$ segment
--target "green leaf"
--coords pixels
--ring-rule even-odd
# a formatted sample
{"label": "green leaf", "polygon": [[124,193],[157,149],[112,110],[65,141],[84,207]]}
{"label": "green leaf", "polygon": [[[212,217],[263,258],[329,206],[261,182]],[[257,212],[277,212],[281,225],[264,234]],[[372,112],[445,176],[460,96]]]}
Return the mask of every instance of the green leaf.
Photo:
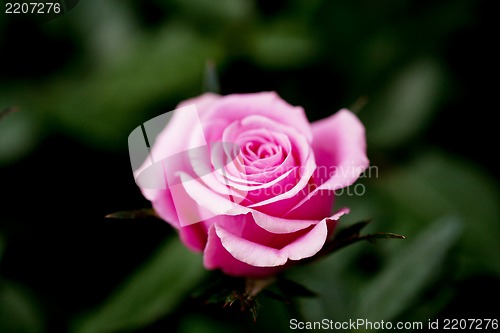
{"label": "green leaf", "polygon": [[367,139],[371,147],[388,148],[403,144],[420,132],[427,125],[441,98],[443,89],[441,87],[444,77],[441,67],[434,61],[430,59],[421,59],[412,63],[396,75],[387,85],[379,95],[370,96],[370,101],[360,115],[367,129]]}
{"label": "green leaf", "polygon": [[363,221],[354,224],[344,229],[340,230],[334,238],[326,244],[320,252],[310,260],[314,260],[318,258],[332,253],[342,248],[360,241],[365,240],[375,243],[379,239],[388,239],[392,238],[401,239],[405,239],[406,237],[398,234],[387,232],[377,232],[373,234],[360,235],[361,229],[368,225],[369,221]]}
{"label": "green leaf", "polygon": [[45,324],[40,306],[31,293],[22,286],[10,281],[4,280],[0,280],[0,332],[33,333],[41,333],[45,331]]}
{"label": "green leaf", "polygon": [[229,22],[236,22],[241,23],[248,19],[250,15],[253,15],[254,11],[254,2],[247,0],[220,0],[216,2],[208,0],[175,0],[173,1],[185,15],[192,19],[196,19],[202,22],[209,22],[213,25],[217,26]]}
{"label": "green leaf", "polygon": [[151,217],[158,217],[158,216],[154,210],[155,209],[149,208],[143,208],[145,209],[141,209],[129,211],[121,211],[109,214],[105,216],[106,218],[123,219],[135,219]]}
{"label": "green leaf", "polygon": [[412,172],[421,179],[426,179],[428,183],[433,185],[438,195],[446,199],[446,206],[450,212],[460,216],[464,223],[464,236],[461,241],[459,250],[463,273],[469,275],[477,274],[481,271],[485,273],[495,273],[500,277],[500,262],[497,257],[500,252],[500,226],[499,222],[500,210],[500,195],[497,182],[476,165],[456,158],[451,158],[443,154],[439,155],[435,153],[426,155],[414,165]]}
{"label": "green leaf", "polygon": [[233,333],[239,329],[239,325],[237,325],[219,320],[206,316],[202,316],[198,314],[194,313],[186,316],[181,322],[178,328],[177,332],[182,333]]}
{"label": "green leaf", "polygon": [[190,252],[176,239],[171,239],[161,246],[152,258],[130,276],[104,303],[94,310],[78,319],[73,324],[73,332],[80,333],[96,333],[113,332],[137,329],[151,323],[172,312],[189,292],[202,278],[205,272],[200,256]]}
{"label": "green leaf", "polygon": [[[35,148],[39,141],[39,133],[38,129],[39,125],[36,115],[33,113],[23,111],[21,112],[15,112],[16,108],[8,108],[0,112],[0,165],[14,162],[16,160],[26,155]],[[3,98],[0,95],[0,100]]]}
{"label": "green leaf", "polygon": [[[89,69],[84,75],[77,71],[67,73],[63,76],[57,76],[41,85],[26,85],[16,84],[0,89],[0,100],[5,100],[11,105],[18,105],[22,112],[38,116],[34,124],[49,127],[55,125],[61,132],[99,149],[121,149],[126,146],[127,138],[131,131],[150,117],[146,113],[159,104],[177,103],[198,93],[206,59],[217,61],[221,58],[222,50],[220,46],[199,36],[191,27],[180,22],[170,22],[153,33],[142,36],[126,47],[124,52],[119,52],[120,56],[109,63],[104,60]],[[31,139],[31,135],[26,134],[19,134],[23,140]],[[0,137],[0,145],[6,142]],[[109,51],[114,55],[119,53]]]}
{"label": "green leaf", "polygon": [[355,240],[367,240],[371,242],[375,242],[379,239],[406,239],[406,237],[402,235],[397,234],[388,232],[378,232],[374,234],[369,234],[362,236]]}
{"label": "green leaf", "polygon": [[362,246],[353,246],[345,248],[342,252],[337,255],[328,256],[321,260],[316,261],[305,267],[299,267],[287,272],[287,276],[306,285],[314,287],[314,291],[317,292],[318,297],[314,298],[298,298],[294,301],[301,313],[297,316],[309,321],[320,321],[324,318],[334,318],[339,321],[347,320],[353,317],[352,304],[354,300],[354,294],[352,289],[360,289],[351,285],[352,280],[344,277],[345,273],[353,269],[349,264],[353,260],[352,255],[362,249]]}
{"label": "green leaf", "polygon": [[251,53],[254,61],[265,68],[280,69],[298,68],[311,63],[317,58],[319,48],[314,34],[306,28],[297,26],[297,22],[279,22],[278,22],[258,30],[254,37],[254,45]]}
{"label": "green leaf", "polygon": [[359,308],[356,314],[359,318],[375,321],[380,320],[392,320],[409,306],[419,295],[439,270],[444,261],[449,250],[458,240],[461,230],[461,225],[458,219],[454,217],[448,217],[437,221],[424,230],[410,243],[402,247],[401,251],[392,257],[386,267],[364,288],[360,292]]}
{"label": "green leaf", "polygon": [[[423,154],[406,167],[392,170],[390,174],[374,182],[374,190],[378,191],[378,197],[374,198],[375,204],[382,208],[373,216],[379,222],[391,222],[383,225],[384,229],[395,230],[406,235],[413,235],[430,221],[449,215],[458,216],[463,221],[464,233],[457,251],[457,256],[461,262],[461,273],[467,275],[496,272],[500,276],[500,262],[497,257],[500,250],[500,225],[497,220],[500,215],[500,194],[495,181],[476,165],[438,151],[430,151]],[[350,206],[354,212],[355,207]]]}

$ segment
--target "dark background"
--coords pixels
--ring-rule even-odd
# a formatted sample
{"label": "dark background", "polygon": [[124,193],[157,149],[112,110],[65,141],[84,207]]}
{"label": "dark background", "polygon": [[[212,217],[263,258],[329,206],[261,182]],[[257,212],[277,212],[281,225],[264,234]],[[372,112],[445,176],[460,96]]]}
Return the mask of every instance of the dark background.
{"label": "dark background", "polygon": [[[492,2],[471,0],[445,1],[221,1],[191,0],[99,1],[83,0],[62,16],[48,20],[41,17],[2,14],[0,21],[0,110],[14,105],[20,110],[0,120],[1,211],[0,222],[0,332],[19,332],[114,331],[165,331],[166,327],[182,331],[258,330],[264,327],[286,332],[289,318],[344,320],[348,318],[401,321],[453,318],[498,318],[498,309],[489,304],[500,296],[498,175],[494,157],[496,153],[496,86],[494,82],[498,55],[492,48],[495,32]],[[289,276],[321,294],[320,299],[302,300],[290,305],[265,300],[257,326],[233,312],[179,296],[152,319],[127,326],[127,319],[105,311],[106,299],[166,241],[176,241],[170,226],[156,219],[121,220],[105,219],[107,213],[150,206],[133,182],[128,155],[127,136],[140,123],[174,108],[181,100],[201,94],[206,59],[215,60],[223,94],[273,90],[290,103],[303,106],[311,122],[328,116],[342,107],[354,108],[366,126],[369,158],[379,171],[378,177],[362,180],[368,191],[363,197],[343,197],[337,205],[348,204],[353,211],[346,224],[372,216],[370,231],[389,231],[405,234],[409,240],[353,246],[316,265],[293,270]],[[97,316],[122,322],[114,329],[103,325],[88,329]]]}

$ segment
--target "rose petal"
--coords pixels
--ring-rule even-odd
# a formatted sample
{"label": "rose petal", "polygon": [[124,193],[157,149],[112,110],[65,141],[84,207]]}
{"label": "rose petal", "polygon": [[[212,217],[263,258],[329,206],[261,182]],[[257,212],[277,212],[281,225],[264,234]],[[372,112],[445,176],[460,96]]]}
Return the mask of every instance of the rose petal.
{"label": "rose petal", "polygon": [[220,99],[216,107],[209,108],[209,111],[203,114],[203,119],[225,119],[228,124],[234,121],[242,119],[250,115],[261,115],[296,129],[310,141],[312,140],[312,135],[311,128],[304,111],[302,107],[296,107],[289,104],[283,100],[274,92],[259,92],[261,93],[238,94],[227,95]]}
{"label": "rose petal", "polygon": [[[314,162],[311,158],[303,169],[304,173],[299,181],[289,190],[277,196],[273,196],[256,204],[251,204],[246,207],[242,205],[244,202],[245,198],[241,197],[242,192],[237,192],[233,190],[234,193],[230,196],[224,196],[208,188],[202,183],[200,179],[195,179],[188,174],[183,172],[179,173],[181,184],[189,197],[193,199],[195,203],[211,212],[213,216],[220,215],[235,215],[248,213],[256,209],[266,211],[266,206],[275,203],[273,210],[283,215],[290,210],[297,202],[301,198],[296,198],[296,195],[303,190],[314,170]],[[182,221],[180,225],[184,225]]]}
{"label": "rose petal", "polygon": [[195,204],[205,208],[211,212],[213,216],[222,215],[234,215],[245,214],[251,212],[251,209],[240,205],[239,203],[234,201],[239,199],[236,196],[227,198],[214,192],[210,189],[209,189],[197,179],[192,178],[189,174],[180,171],[179,175],[181,180],[181,184],[188,195],[193,199]]}
{"label": "rose petal", "polygon": [[301,197],[299,202],[294,205],[287,213],[283,215],[283,218],[290,219],[321,219],[327,216],[331,213],[334,201],[335,196],[333,191],[327,190],[321,190],[315,189],[306,195]]}
{"label": "rose petal", "polygon": [[[195,124],[200,122],[199,117],[207,108],[211,104],[221,97],[218,95],[208,93],[196,98],[191,99],[179,104],[178,108],[173,113],[172,117],[165,128],[158,134],[156,138],[148,138],[153,145],[151,149],[150,155],[139,169],[134,171],[136,177],[151,165],[150,160],[152,156],[157,165],[166,161],[169,164],[178,164],[183,160],[187,149],[186,140],[178,140],[178,138],[183,137],[185,133],[189,132]],[[157,186],[142,186],[141,191],[146,198],[151,201],[155,201],[162,218],[170,222],[175,222],[177,214],[171,212],[176,209],[173,206],[172,200],[168,186],[162,186],[162,183]],[[165,168],[163,164],[159,168],[155,167],[157,172],[150,176],[158,178],[157,182],[164,182],[163,175]],[[192,110],[186,107],[193,104],[196,104],[196,112],[191,112]],[[185,169],[177,165],[173,168],[169,165],[169,169]],[[149,124],[154,125],[154,121],[148,121],[146,125]],[[166,202],[159,202],[164,200]]]}
{"label": "rose petal", "polygon": [[[161,174],[169,189],[142,189],[145,196],[152,201],[156,212],[176,228],[183,243],[192,250],[204,252],[204,265],[209,269],[220,269],[229,275],[256,277],[274,274],[298,260],[314,256],[332,233],[340,216],[349,211],[345,208],[328,218],[335,190],[352,184],[369,164],[366,154],[364,128],[355,115],[345,109],[328,118],[310,125],[302,108],[289,105],[272,92],[252,94],[221,96],[209,94],[181,103],[187,109],[176,111],[167,127],[158,137],[151,151],[151,156],[167,158],[178,154]],[[277,187],[284,189],[277,195],[268,196],[258,191]],[[232,154],[235,145],[241,145],[242,150]],[[223,155],[214,154],[219,150],[224,151]],[[193,110],[192,103],[196,104],[197,110]]]}
{"label": "rose petal", "polygon": [[284,268],[282,267],[257,267],[249,265],[234,258],[223,246],[220,239],[216,233],[213,225],[209,230],[207,244],[204,251],[203,259],[205,268],[210,270],[215,269],[221,269],[226,274],[234,276],[255,277],[263,277],[272,275]]}
{"label": "rose petal", "polygon": [[365,130],[363,125],[353,113],[346,109],[343,109],[328,118],[313,123],[312,126],[314,138],[312,144],[318,167],[315,176],[320,183],[319,189],[323,189],[336,190],[351,185],[358,179],[360,175],[369,165],[369,161],[366,155],[366,151]]}
{"label": "rose petal", "polygon": [[[194,129],[200,128],[205,125],[201,120],[202,115],[208,110],[208,106],[221,98],[219,95],[207,93],[197,98],[194,98],[183,102],[178,105],[165,129],[159,134],[152,149],[152,153],[161,152],[161,156],[171,156],[179,153],[183,153],[190,148],[198,147],[196,146],[189,147],[188,145],[189,140],[179,138],[187,138],[186,133],[192,133]],[[196,107],[196,112],[191,112],[189,108],[193,103]],[[203,138],[203,144],[207,144],[205,138]]]}
{"label": "rose petal", "polygon": [[205,221],[182,227],[179,221],[176,209],[171,195],[170,190],[155,190],[157,197],[150,199],[153,207],[158,216],[178,230],[182,242],[193,251],[202,252],[206,244],[208,227]]}
{"label": "rose petal", "polygon": [[349,208],[345,207],[340,209],[333,215],[333,216],[327,219],[328,235],[329,238],[333,233],[339,221],[340,217],[346,214],[349,214],[350,210]]}
{"label": "rose petal", "polygon": [[178,104],[177,108],[179,108],[187,106],[193,104],[195,104],[197,108],[199,113],[202,114],[208,109],[211,104],[220,99],[221,99],[221,96],[217,94],[211,93],[205,93],[200,96],[186,100]]}
{"label": "rose petal", "polygon": [[[257,211],[253,211],[252,215],[256,224],[263,229],[271,233],[278,234],[286,234],[296,232],[317,224],[323,220],[321,219],[316,220],[296,219],[290,219],[280,218],[272,216]],[[336,220],[340,218],[346,211],[340,211],[326,219],[330,220]]]}
{"label": "rose petal", "polygon": [[176,228],[179,228],[180,226],[174,204],[171,195],[170,191],[168,190],[143,190],[143,193],[146,198],[152,202],[152,205],[156,213],[164,220]]}
{"label": "rose petal", "polygon": [[272,196],[266,200],[261,201],[250,206],[248,206],[253,208],[266,205],[272,203],[291,198],[304,189],[304,188],[308,183],[310,178],[313,174],[315,169],[316,169],[316,165],[314,160],[314,156],[311,154],[300,168],[300,178],[293,187],[289,190],[276,196]]}
{"label": "rose petal", "polygon": [[292,243],[286,246],[281,249],[277,249],[253,242],[241,237],[236,236],[221,226],[216,224],[213,225],[217,235],[221,240],[223,247],[236,259],[253,266],[260,267],[267,267],[282,266],[289,260],[298,260],[312,256],[318,252],[325,243],[328,231],[325,218],[304,235],[297,239]]}
{"label": "rose petal", "polygon": [[206,222],[202,222],[194,224],[180,228],[179,229],[179,236],[181,240],[187,247],[193,251],[198,252],[202,252],[206,246],[207,240],[207,236],[208,228]]}

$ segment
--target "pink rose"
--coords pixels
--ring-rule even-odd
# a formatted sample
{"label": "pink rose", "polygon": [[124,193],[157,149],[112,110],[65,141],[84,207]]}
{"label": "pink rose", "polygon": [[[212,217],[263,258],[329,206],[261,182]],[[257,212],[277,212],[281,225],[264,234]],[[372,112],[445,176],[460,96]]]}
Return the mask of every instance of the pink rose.
{"label": "pink rose", "polygon": [[313,256],[321,249],[333,231],[339,217],[349,210],[344,209],[332,214],[334,191],[353,184],[369,164],[366,154],[364,127],[354,114],[344,109],[325,119],[310,124],[302,108],[289,105],[273,92],[221,96],[208,93],[181,103],[168,124],[158,136],[150,154],[168,158],[157,175],[165,185],[158,187],[139,184],[145,197],[150,200],[157,214],[178,230],[181,239],[187,247],[204,254],[204,264],[207,269],[220,269],[227,274],[235,276],[260,277],[274,274],[297,261]]}

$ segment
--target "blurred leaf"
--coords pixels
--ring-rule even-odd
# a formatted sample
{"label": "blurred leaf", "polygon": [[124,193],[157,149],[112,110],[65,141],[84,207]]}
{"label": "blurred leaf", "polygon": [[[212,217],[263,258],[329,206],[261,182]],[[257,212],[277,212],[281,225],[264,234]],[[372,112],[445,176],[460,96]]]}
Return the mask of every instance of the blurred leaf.
{"label": "blurred leaf", "polygon": [[441,67],[432,60],[428,59],[422,59],[411,64],[398,73],[387,85],[379,95],[370,96],[370,102],[360,115],[364,121],[367,129],[367,140],[372,147],[388,148],[403,144],[418,133],[429,122],[430,118],[442,96],[444,77]]}
{"label": "blurred leaf", "polygon": [[[475,165],[456,157],[448,156],[444,151],[428,151],[420,154],[407,164],[398,168],[380,168],[380,174],[365,180],[366,192],[363,198],[356,197],[344,198],[338,202],[339,206],[350,206],[355,221],[370,215],[376,223],[366,228],[391,230],[406,235],[412,244],[420,232],[430,226],[432,222],[447,216],[456,216],[461,222],[462,234],[450,256],[450,260],[442,264],[442,269],[447,271],[447,278],[453,280],[484,274],[500,273],[500,262],[498,261],[500,229],[498,218],[500,214],[500,197],[496,182]],[[314,300],[301,300],[303,311],[309,320],[319,320],[323,317],[335,316],[344,320],[352,318],[356,305],[353,296],[373,281],[373,275],[380,271],[379,265],[402,252],[409,246],[408,242],[381,242],[376,248],[365,246],[346,247],[340,254],[325,259],[326,263],[319,262],[316,270],[294,278],[300,281],[314,286],[320,295],[321,303]],[[440,290],[430,299],[423,294],[406,308],[399,309],[407,319],[426,320],[430,313],[435,313],[450,300],[454,290],[443,292],[443,288],[431,276],[426,290]],[[314,278],[314,274],[327,275],[331,285],[322,282],[320,278]],[[406,281],[402,280],[394,284],[394,288],[400,288]],[[360,269],[361,265],[370,267]],[[431,311],[424,316],[426,310]]]}
{"label": "blurred leaf", "polygon": [[305,286],[301,284],[288,279],[282,278],[277,279],[277,285],[287,299],[298,297],[317,297],[317,293],[309,289]]}
{"label": "blurred leaf", "polygon": [[254,42],[253,59],[262,66],[275,69],[285,69],[293,67],[298,67],[312,62],[316,57],[318,50],[315,38],[310,31],[306,30],[302,31],[298,31],[294,22],[283,22],[264,29],[256,33]]}
{"label": "blurred leaf", "polygon": [[283,332],[290,332],[289,325],[289,321],[291,317],[297,317],[298,315],[290,304],[286,304],[280,301],[277,301],[267,297],[263,297],[259,300],[261,303],[261,310],[257,322],[253,325],[247,325],[245,329],[249,332],[272,332],[276,333]]}
{"label": "blurred leaf", "polygon": [[0,280],[0,332],[19,333],[39,333],[45,331],[45,325],[40,307],[35,300],[33,296],[23,287],[7,280]]}
{"label": "blurred leaf", "polygon": [[240,315],[237,311],[229,315],[223,317],[216,315],[212,312],[207,315],[202,315],[195,312],[187,312],[182,313],[182,317],[176,331],[180,333],[216,333],[243,332],[247,333],[272,332],[276,333],[287,332],[291,332],[288,325],[290,318],[290,307],[282,302],[278,302],[274,300],[265,297],[260,300],[262,305],[262,311],[260,311],[258,320],[254,323],[251,322],[251,318],[246,314]]}
{"label": "blurred leaf", "polygon": [[[411,235],[421,228],[428,221],[452,214],[461,218],[464,228],[464,237],[460,240],[459,254],[461,255],[463,274],[477,274],[480,270],[500,273],[500,262],[496,256],[500,251],[500,227],[498,220],[500,213],[500,196],[496,183],[485,174],[478,167],[459,159],[450,157],[440,152],[433,151],[423,154],[407,167],[399,170],[393,170],[391,174],[374,182],[381,195],[379,205],[390,208],[379,212],[380,216],[392,216],[392,223],[384,226],[388,228],[394,228],[407,235]],[[411,221],[403,223],[408,216],[412,217]]]}
{"label": "blurred leaf", "polygon": [[[178,94],[189,90],[194,86],[198,86],[202,78],[204,64],[207,58],[217,58],[217,48],[201,39],[186,27],[181,25],[171,25],[153,37],[141,39],[141,43],[129,53],[126,60],[117,66],[106,68],[80,83],[74,82],[79,88],[66,93],[56,111],[59,120],[75,133],[82,133],[85,139],[93,141],[100,146],[104,143],[118,144],[122,145],[131,130],[146,119],[140,119],[140,111],[154,101],[167,98],[178,99]],[[84,106],[76,101],[87,100]],[[57,91],[69,90],[58,87]]]}
{"label": "blurred leaf", "polygon": [[46,84],[38,86],[12,85],[6,95],[17,104],[22,111],[36,112],[49,125],[56,126],[66,134],[78,138],[86,143],[101,148],[123,148],[131,130],[146,120],[143,112],[159,101],[176,103],[199,92],[198,88],[203,76],[203,70],[206,59],[218,60],[221,54],[221,47],[201,37],[190,27],[178,22],[168,24],[151,35],[146,35],[139,38],[121,58],[110,64],[97,64],[85,73],[73,72],[61,77],[56,77]]}
{"label": "blurred leaf", "polygon": [[119,1],[91,1],[87,0],[80,3],[77,10],[72,13],[72,24],[76,24],[80,30],[85,32],[85,42],[91,51],[93,57],[99,67],[104,67],[113,66],[125,60],[128,54],[133,51],[141,37],[136,22],[133,11],[125,2]]}
{"label": "blurred leaf", "polygon": [[356,317],[374,321],[381,320],[391,320],[404,311],[426,286],[442,265],[447,253],[459,238],[461,226],[457,218],[451,217],[437,221],[423,231],[396,255],[391,258],[387,266],[360,292],[359,309]]}
{"label": "blurred leaf", "polygon": [[241,21],[253,13],[253,2],[248,0],[220,0],[216,2],[209,0],[175,0],[174,2],[191,17],[197,18],[198,20],[203,19],[209,19],[210,21],[214,21],[219,24],[228,21]]}
{"label": "blurred leaf", "polygon": [[[422,321],[433,317],[438,314],[452,301],[453,297],[457,292],[457,286],[447,280],[443,281],[442,279],[437,281],[430,291],[426,291],[426,295],[432,294],[432,297],[421,296],[421,301],[417,304],[412,305],[411,309],[407,309],[405,315],[405,321]],[[445,279],[450,277],[449,274]]]}
{"label": "blurred leaf", "polygon": [[[34,149],[39,140],[39,134],[37,120],[33,113],[25,112],[26,111],[12,113],[13,109],[8,109],[3,111],[0,123],[0,165],[3,164],[12,163],[26,155]],[[10,114],[6,116],[9,112]]]}
{"label": "blurred leaf", "polygon": [[154,209],[150,208],[146,208],[144,209],[135,210],[129,211],[121,211],[109,214],[105,216],[106,218],[125,219],[134,219],[150,217],[158,217],[158,216],[154,210]]}
{"label": "blurred leaf", "polygon": [[176,332],[183,333],[233,333],[239,329],[238,325],[233,324],[214,319],[209,317],[196,314],[192,314],[187,316],[180,321],[180,326]]}
{"label": "blurred leaf", "polygon": [[124,331],[130,331],[151,323],[172,312],[180,303],[186,295],[201,279],[205,272],[199,255],[189,252],[176,238],[165,243],[151,259],[135,272],[100,306],[76,321],[73,326],[73,331],[80,333],[90,332],[94,333]]}
{"label": "blurred leaf", "polygon": [[500,224],[498,223],[500,214],[500,196],[496,182],[485,174],[479,167],[462,160],[450,158],[442,154],[426,154],[415,165],[413,172],[421,178],[434,185],[437,192],[448,200],[454,212],[458,213],[465,224],[464,236],[461,243],[461,251],[464,267],[468,270],[468,274],[475,274],[481,267],[500,275],[500,262],[497,257],[500,252]]}
{"label": "blurred leaf", "polygon": [[[335,318],[336,321],[348,320],[353,317],[354,293],[361,287],[347,273],[351,273],[355,272],[352,266],[355,257],[363,248],[363,246],[351,246],[345,248],[342,252],[336,255],[328,256],[321,260],[316,261],[305,267],[298,267],[287,272],[287,276],[305,285],[313,287],[318,296],[315,298],[298,298],[294,301],[298,306],[300,312],[297,316],[309,321],[320,321],[324,318]],[[367,244],[371,248],[373,249],[373,245]]]}

